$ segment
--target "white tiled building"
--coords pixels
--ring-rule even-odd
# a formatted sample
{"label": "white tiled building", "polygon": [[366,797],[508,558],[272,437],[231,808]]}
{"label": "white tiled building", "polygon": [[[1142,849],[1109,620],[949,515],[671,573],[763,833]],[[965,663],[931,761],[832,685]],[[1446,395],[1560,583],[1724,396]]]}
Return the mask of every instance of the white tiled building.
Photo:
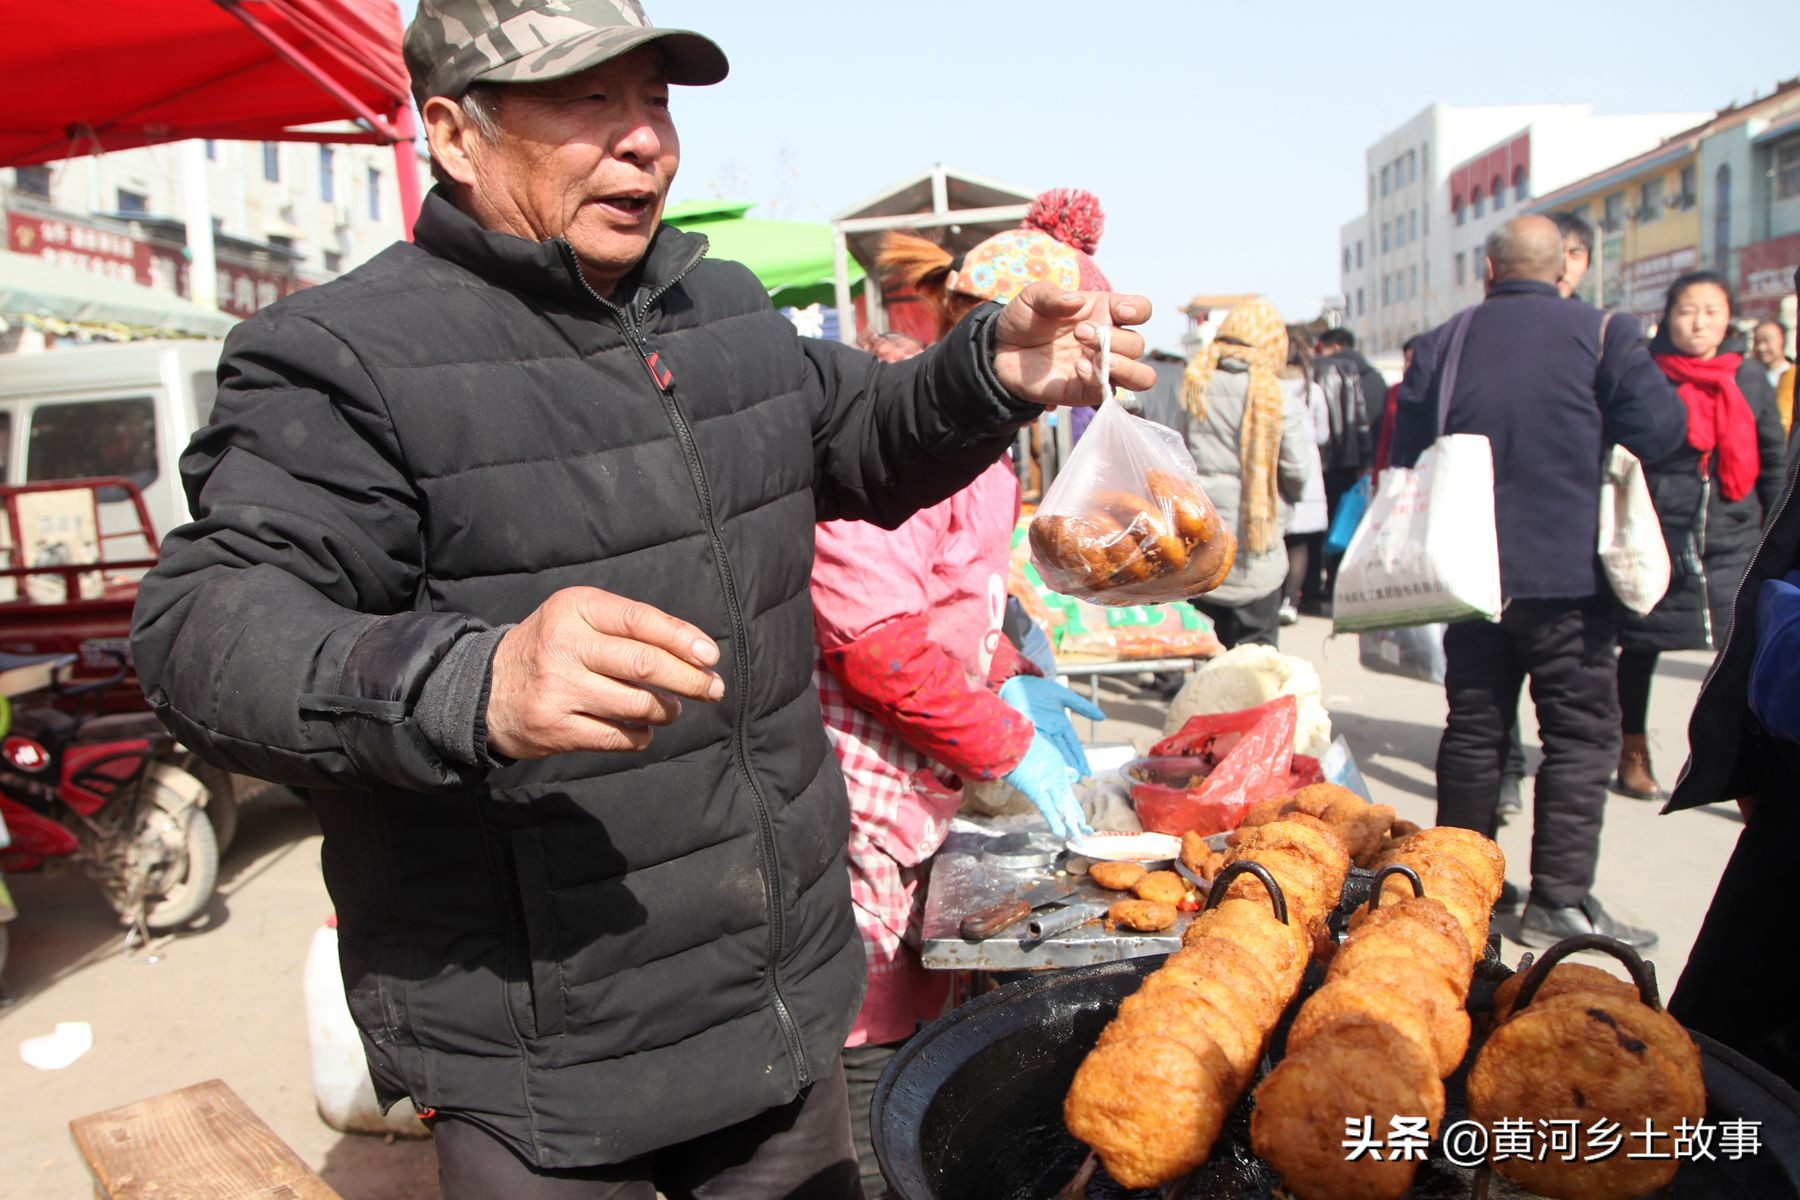
{"label": "white tiled building", "polygon": [[[1691,125],[1705,114],[1661,114],[1597,117],[1586,104],[1461,108],[1435,103],[1371,146],[1366,153],[1368,211],[1341,227],[1339,264],[1346,324],[1371,354],[1396,350],[1407,338],[1432,327],[1481,297],[1479,244],[1494,223],[1516,214],[1520,200],[1549,191],[1602,165],[1655,144],[1658,138]],[[1481,177],[1481,205],[1477,212],[1470,180]],[[1499,207],[1493,204],[1492,177],[1502,179]],[[1461,208],[1454,204],[1453,181],[1461,180]]]}
{"label": "white tiled building", "polygon": [[[282,293],[329,279],[359,264],[404,235],[394,152],[389,146],[280,142],[205,142],[208,205],[219,244],[219,306],[243,314],[246,298],[267,303],[271,286]],[[126,278],[167,290],[188,291],[179,250],[187,207],[183,189],[186,143],[173,143],[10,169],[0,174],[0,202],[9,250],[52,258],[68,266]],[[429,187],[427,163],[417,158],[422,188]]]}

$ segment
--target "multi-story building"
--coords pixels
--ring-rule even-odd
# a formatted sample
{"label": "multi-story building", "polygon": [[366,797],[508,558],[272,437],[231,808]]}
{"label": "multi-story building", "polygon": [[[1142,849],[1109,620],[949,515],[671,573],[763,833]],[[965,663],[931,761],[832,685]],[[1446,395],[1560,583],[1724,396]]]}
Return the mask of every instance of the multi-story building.
{"label": "multi-story building", "polygon": [[[298,288],[334,278],[404,235],[392,149],[358,144],[208,142],[204,144],[207,202],[215,234],[218,307],[243,316]],[[192,295],[187,277],[185,167],[188,144],[175,143],[15,168],[0,176],[10,187],[0,193],[0,214],[6,249],[183,295]]]}
{"label": "multi-story building", "polygon": [[1655,141],[1657,137],[1694,122],[1693,113],[1597,117],[1588,105],[1544,105],[1459,108],[1437,103],[1372,145],[1366,153],[1368,210],[1342,227],[1339,249],[1345,324],[1371,352],[1392,351],[1412,335],[1434,326],[1479,297],[1479,243],[1496,220],[1512,215],[1537,192]]}
{"label": "multi-story building", "polygon": [[[1594,222],[1599,238],[1584,297],[1605,307],[1631,312],[1649,324],[1659,317],[1668,286],[1681,273],[1705,266],[1720,270],[1740,293],[1739,315],[1774,315],[1792,290],[1792,268],[1800,253],[1800,187],[1800,81],[1790,81],[1769,96],[1707,116],[1650,149],[1603,168],[1539,198],[1531,207],[1536,211],[1568,210]],[[1776,167],[1785,153],[1793,168],[1785,206]]]}
{"label": "multi-story building", "polygon": [[1800,260],[1800,82],[1799,78],[1780,85],[1772,96],[1722,114],[1713,132],[1702,139],[1698,161],[1702,208],[1699,250],[1701,263],[1723,273],[1734,284],[1741,317],[1781,319],[1789,329],[1791,354],[1795,320],[1794,271]]}

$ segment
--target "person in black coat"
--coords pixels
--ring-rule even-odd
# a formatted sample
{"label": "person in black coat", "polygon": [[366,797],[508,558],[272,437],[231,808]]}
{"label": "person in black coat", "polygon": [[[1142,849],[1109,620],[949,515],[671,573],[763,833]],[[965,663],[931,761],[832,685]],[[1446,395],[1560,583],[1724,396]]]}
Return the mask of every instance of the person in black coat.
{"label": "person in black coat", "polygon": [[[382,1105],[407,1097],[431,1120],[443,1200],[558,1195],[848,1196],[859,1192],[841,1053],[867,978],[850,898],[846,785],[821,723],[809,582],[818,520],[900,523],[983,473],[1049,405],[1093,400],[1096,306],[1127,327],[1149,316],[1149,301],[1031,284],[1009,303],[977,306],[936,346],[902,363],[796,333],[746,266],[708,258],[708,240],[659,220],[679,159],[669,84],[708,85],[726,76],[724,53],[700,35],[650,26],[636,3],[527,4],[522,0],[421,0],[404,45],[439,184],[426,199],[415,234],[343,277],[273,305],[236,327],[224,347],[215,412],[181,460],[194,522],[170,533],[138,596],[131,645],[147,697],[184,744],[216,766],[308,790],[324,835],[321,867],[337,913],[347,997]],[[1138,332],[1117,329],[1111,378],[1134,389],[1150,383]]]}
{"label": "person in black coat", "polygon": [[1800,855],[1800,740],[1791,703],[1770,712],[1770,687],[1792,679],[1800,667],[1792,635],[1791,591],[1786,598],[1789,622],[1781,622],[1782,585],[1800,565],[1800,508],[1793,505],[1794,479],[1791,465],[1785,488],[1766,517],[1762,539],[1743,578],[1717,660],[1701,690],[1689,726],[1690,755],[1664,813],[1736,800],[1746,826],[1727,865],[1667,1009],[1684,1025],[1714,1037],[1800,1087],[1800,1011],[1793,999],[1800,986],[1800,957],[1776,951],[1791,934],[1794,866]]}
{"label": "person in black coat", "polygon": [[1420,339],[1397,398],[1392,462],[1409,468],[1441,433],[1485,436],[1493,455],[1495,524],[1504,611],[1496,622],[1473,620],[1450,625],[1444,638],[1449,713],[1437,760],[1438,824],[1495,834],[1502,767],[1524,680],[1530,678],[1545,752],[1535,789],[1531,895],[1521,916],[1519,941],[1543,947],[1572,934],[1601,933],[1644,947],[1656,936],[1612,918],[1592,894],[1608,777],[1617,745],[1614,600],[1601,578],[1597,550],[1603,449],[1617,443],[1652,461],[1673,453],[1684,437],[1683,406],[1645,349],[1636,320],[1624,315],[1605,323],[1599,310],[1556,291],[1563,268],[1563,235],[1547,217],[1522,215],[1490,235],[1486,248],[1487,300]]}
{"label": "person in black coat", "polygon": [[1671,559],[1671,585],[1664,599],[1647,616],[1621,611],[1619,679],[1622,739],[1615,789],[1637,799],[1665,798],[1654,777],[1647,742],[1647,718],[1652,678],[1662,650],[1716,649],[1724,640],[1739,582],[1760,536],[1765,516],[1781,493],[1786,462],[1785,437],[1765,370],[1727,340],[1733,304],[1728,284],[1718,273],[1703,271],[1683,275],[1671,286],[1651,352],[1690,410],[1689,439],[1672,456],[1646,465],[1646,476]]}

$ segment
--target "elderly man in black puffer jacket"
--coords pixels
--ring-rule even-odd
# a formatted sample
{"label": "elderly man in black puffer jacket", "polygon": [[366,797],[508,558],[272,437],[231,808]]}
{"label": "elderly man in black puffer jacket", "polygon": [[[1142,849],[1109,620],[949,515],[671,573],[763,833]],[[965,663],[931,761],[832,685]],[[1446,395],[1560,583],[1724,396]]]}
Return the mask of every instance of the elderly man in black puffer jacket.
{"label": "elderly man in black puffer jacket", "polygon": [[[838,1058],[864,979],[846,876],[847,801],[815,696],[808,579],[816,520],[853,517],[894,525],[973,480],[1047,404],[1093,400],[1094,305],[1127,326],[1149,315],[1142,298],[1069,296],[1042,285],[971,314],[940,347],[900,365],[794,334],[744,267],[706,259],[706,240],[658,224],[678,158],[667,85],[716,83],[727,64],[707,38],[649,26],[633,0],[423,0],[405,46],[441,186],[428,197],[415,236],[338,281],[294,296],[239,326],[225,347],[216,412],[182,462],[195,522],[174,532],[142,589],[132,641],[148,697],[183,742],[222,767],[309,789],[324,831],[324,875],[339,914],[343,975],[380,1097],[433,1113],[445,1196],[852,1195],[857,1187]],[[1115,381],[1147,387],[1138,334],[1120,329]]]}

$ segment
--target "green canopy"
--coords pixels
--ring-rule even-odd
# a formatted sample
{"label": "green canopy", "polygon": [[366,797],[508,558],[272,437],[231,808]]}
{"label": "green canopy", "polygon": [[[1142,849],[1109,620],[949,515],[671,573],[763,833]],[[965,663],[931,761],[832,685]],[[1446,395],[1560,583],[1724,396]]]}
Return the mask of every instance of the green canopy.
{"label": "green canopy", "polygon": [[[703,200],[672,205],[662,217],[668,224],[706,236],[711,243],[710,256],[744,263],[760,279],[776,307],[805,307],[815,303],[834,305],[834,234],[830,225],[746,218],[752,203]],[[850,280],[853,285],[863,279],[862,269],[852,260]]]}

